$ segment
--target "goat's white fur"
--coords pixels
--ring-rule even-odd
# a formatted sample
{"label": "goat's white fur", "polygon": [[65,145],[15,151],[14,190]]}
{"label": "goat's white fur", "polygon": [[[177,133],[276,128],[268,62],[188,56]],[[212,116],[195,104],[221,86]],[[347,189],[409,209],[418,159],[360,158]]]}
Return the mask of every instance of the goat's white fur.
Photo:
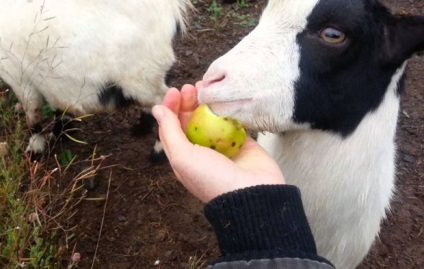
{"label": "goat's white fur", "polygon": [[380,229],[380,220],[385,217],[394,189],[395,163],[395,145],[394,140],[399,104],[399,97],[397,93],[397,84],[404,70],[404,66],[395,75],[382,103],[376,111],[367,115],[352,135],[347,140],[323,131],[303,131],[287,132],[283,137],[273,134],[260,134],[258,138],[259,143],[276,159],[284,173],[287,183],[297,185],[301,190],[306,213],[315,237],[319,254],[327,258],[339,268],[354,268],[364,257],[368,252]]}
{"label": "goat's white fur", "polygon": [[98,96],[99,90],[109,82],[118,83],[124,90],[124,96],[140,102],[146,109],[161,102],[164,95],[168,88],[164,82],[165,75],[175,60],[172,43],[177,23],[184,29],[187,6],[191,5],[189,0],[125,0],[121,1],[107,0],[1,0],[0,5],[0,25],[6,26],[0,29],[0,77],[11,86],[24,108],[30,126],[40,122],[40,108],[44,99],[54,107],[78,115],[103,111],[107,109],[100,104]]}
{"label": "goat's white fur", "polygon": [[286,132],[282,136],[269,133],[259,135],[258,141],[277,161],[283,172],[287,183],[296,185],[300,187],[307,216],[315,237],[319,254],[328,259],[338,268],[353,269],[362,261],[379,232],[381,219],[385,217],[394,190],[395,152],[394,139],[399,108],[398,83],[405,68],[405,64],[394,75],[382,102],[379,107],[364,118],[352,135],[344,139],[338,135],[318,130],[311,130],[307,124],[297,124],[291,120],[294,108],[294,82],[300,77],[299,62],[300,52],[295,36],[305,28],[307,18],[318,1],[285,1],[271,0],[265,10],[257,27],[229,52],[214,62],[204,76],[204,88],[199,93],[199,102],[208,104],[215,113],[234,117],[253,129],[274,132]]}

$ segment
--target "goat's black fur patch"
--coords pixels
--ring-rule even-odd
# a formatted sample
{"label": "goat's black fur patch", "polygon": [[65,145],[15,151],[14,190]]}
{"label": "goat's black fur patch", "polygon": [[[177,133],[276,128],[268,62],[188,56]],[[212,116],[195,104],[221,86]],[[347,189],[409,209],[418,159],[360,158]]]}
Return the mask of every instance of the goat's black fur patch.
{"label": "goat's black fur patch", "polygon": [[153,148],[150,154],[149,159],[151,163],[159,165],[162,164],[166,163],[168,160],[166,155],[164,151],[162,150],[158,152],[156,152]]}
{"label": "goat's black fur patch", "polygon": [[175,78],[174,64],[167,72],[165,78],[165,83],[167,86],[171,86],[172,84],[172,82]]}
{"label": "goat's black fur patch", "polygon": [[[394,74],[406,59],[410,56],[409,52],[403,53],[400,61],[394,56],[390,59],[390,54],[383,49],[392,46],[393,41],[387,37],[387,30],[388,24],[399,31],[408,31],[399,27],[393,27],[392,23],[396,23],[395,17],[376,1],[352,0],[352,4],[347,5],[345,1],[328,0],[319,2],[307,19],[307,25],[304,31],[298,34],[297,41],[300,46],[300,61],[299,65],[301,76],[295,84],[295,106],[293,119],[299,123],[309,123],[313,128],[331,131],[346,136],[353,132],[367,113],[377,109],[381,103]],[[320,32],[327,27],[334,28],[346,34],[347,39],[344,43],[337,45],[332,45],[325,42],[320,38]],[[402,33],[401,44],[395,44],[397,51],[403,43],[413,42]]]}
{"label": "goat's black fur patch", "polygon": [[[182,28],[180,23],[178,21],[176,24],[176,34],[181,34],[182,32]],[[175,38],[175,35],[174,36]]]}
{"label": "goat's black fur patch", "polygon": [[39,124],[41,123],[37,124],[31,127],[31,133],[34,134],[41,133],[43,130],[43,128],[41,124]]}
{"label": "goat's black fur patch", "polygon": [[105,105],[113,106],[117,108],[126,107],[135,103],[134,99],[133,98],[124,96],[123,91],[123,90],[119,85],[112,83],[107,83],[105,87],[104,88],[100,90],[99,96],[99,100],[101,104]]}

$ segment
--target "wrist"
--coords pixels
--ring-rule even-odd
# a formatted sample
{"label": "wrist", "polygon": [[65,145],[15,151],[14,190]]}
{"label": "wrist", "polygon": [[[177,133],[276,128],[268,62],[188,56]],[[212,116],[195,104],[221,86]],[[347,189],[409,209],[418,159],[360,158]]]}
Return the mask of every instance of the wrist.
{"label": "wrist", "polygon": [[210,201],[205,207],[205,215],[215,230],[219,245],[223,256],[230,254],[240,253],[253,250],[256,251],[276,249],[283,250],[298,250],[304,252],[316,254],[316,249],[312,234],[305,216],[301,199],[300,192],[297,187],[288,185],[262,185],[238,190],[224,194]]}

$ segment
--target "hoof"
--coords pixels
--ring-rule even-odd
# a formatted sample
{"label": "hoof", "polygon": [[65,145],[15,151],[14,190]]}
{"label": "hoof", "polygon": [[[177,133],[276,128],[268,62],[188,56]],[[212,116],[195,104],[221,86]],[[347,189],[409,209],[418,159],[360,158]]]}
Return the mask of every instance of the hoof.
{"label": "hoof", "polygon": [[139,119],[139,123],[136,124],[131,128],[131,132],[133,136],[140,137],[146,136],[148,134],[152,133],[153,128],[156,121],[152,115],[150,113],[142,112],[142,113]]}
{"label": "hoof", "polygon": [[155,145],[150,154],[150,158],[151,163],[156,164],[163,164],[167,162],[168,160],[162,146],[160,141],[156,140]]}
{"label": "hoof", "polygon": [[46,151],[47,147],[47,142],[43,135],[39,134],[33,134],[29,140],[29,143],[26,149],[26,154],[30,157],[31,161],[38,161],[42,158]]}

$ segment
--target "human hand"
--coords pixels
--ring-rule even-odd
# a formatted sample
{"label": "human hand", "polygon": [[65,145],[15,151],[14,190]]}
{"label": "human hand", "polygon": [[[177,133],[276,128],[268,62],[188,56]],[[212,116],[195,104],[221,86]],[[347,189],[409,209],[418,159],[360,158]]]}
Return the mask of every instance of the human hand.
{"label": "human hand", "polygon": [[232,160],[209,148],[195,145],[188,141],[183,131],[192,113],[198,105],[197,100],[197,90],[202,87],[202,83],[198,82],[195,87],[191,85],[184,85],[180,92],[175,88],[171,88],[165,97],[162,105],[155,106],[152,111],[159,125],[159,136],[174,173],[182,184],[195,196],[204,202],[208,202],[219,195],[239,189],[259,185],[285,184],[284,177],[276,162],[249,136],[237,155]]}

